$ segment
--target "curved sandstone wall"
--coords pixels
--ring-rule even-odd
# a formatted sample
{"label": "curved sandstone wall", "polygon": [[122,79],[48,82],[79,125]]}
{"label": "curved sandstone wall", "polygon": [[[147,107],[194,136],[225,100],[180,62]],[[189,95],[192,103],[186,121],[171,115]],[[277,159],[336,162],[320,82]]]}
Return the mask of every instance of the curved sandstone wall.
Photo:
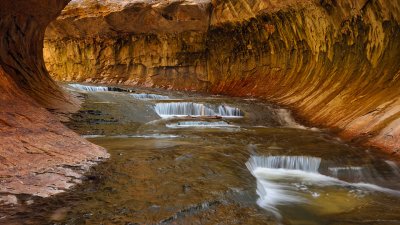
{"label": "curved sandstone wall", "polygon": [[[332,128],[348,139],[383,148],[391,152],[397,152],[400,147],[400,64],[398,60],[400,56],[400,1],[379,0],[373,1],[338,0],[334,1],[282,1],[276,4],[252,4],[242,1],[228,1],[217,5],[212,18],[212,25],[209,33],[208,48],[210,49],[208,65],[211,84],[209,91],[226,94],[260,96],[291,107],[300,115],[315,124]],[[238,18],[238,13],[244,17]]]}
{"label": "curved sandstone wall", "polygon": [[[43,40],[46,27],[50,21],[55,19],[62,9],[67,4],[68,0],[1,0],[0,5],[0,141],[0,205],[5,200],[4,195],[15,194],[29,194],[41,196],[48,196],[60,192],[78,182],[80,177],[87,167],[100,158],[109,156],[104,150],[82,139],[59,122],[59,119],[45,109],[58,110],[69,110],[77,107],[75,101],[61,90],[50,77],[44,65],[43,56]],[[76,169],[68,168],[74,165]]]}
{"label": "curved sandstone wall", "polygon": [[255,96],[286,105],[296,111],[298,115],[316,125],[332,128],[342,136],[352,141],[382,148],[391,153],[396,153],[400,147],[400,62],[400,0],[302,0],[264,1],[235,0],[158,2],[136,1],[87,1],[75,0],[50,27],[46,32],[45,51],[45,62],[52,76],[59,80],[135,84],[184,90],[193,90],[240,96]]}
{"label": "curved sandstone wall", "polygon": [[123,1],[90,1],[74,0],[67,7],[57,21],[51,24],[47,30],[45,44],[45,60],[52,76],[58,80],[115,83],[135,84],[149,86],[172,87],[180,89],[188,88],[192,90],[203,89],[207,84],[207,53],[205,48],[210,15],[210,3],[199,1],[168,2],[160,1],[136,1],[131,0]]}

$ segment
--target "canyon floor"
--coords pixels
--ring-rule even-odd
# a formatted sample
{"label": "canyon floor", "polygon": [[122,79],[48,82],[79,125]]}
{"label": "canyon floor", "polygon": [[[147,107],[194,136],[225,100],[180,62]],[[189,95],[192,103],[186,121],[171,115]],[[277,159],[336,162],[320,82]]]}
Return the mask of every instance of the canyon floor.
{"label": "canyon floor", "polygon": [[[376,224],[383,225],[400,224],[400,140],[400,4],[400,0],[284,0],[280,1],[206,0],[166,1],[162,0],[0,0],[0,144],[0,224],[274,224],[317,225]],[[116,86],[93,86],[103,84]]]}
{"label": "canyon floor", "polygon": [[250,99],[167,91],[156,89],[118,87],[118,88],[62,84],[65,88],[80,96],[84,102],[80,111],[72,115],[66,125],[90,141],[107,149],[111,156],[109,160],[93,168],[81,184],[66,192],[49,198],[34,197],[27,195],[17,195],[19,204],[1,207],[0,214],[0,224],[308,224],[330,224],[335,225],[354,224],[400,224],[400,176],[399,163],[379,150],[350,146],[327,131],[305,126],[295,120],[289,110],[255,99]]}

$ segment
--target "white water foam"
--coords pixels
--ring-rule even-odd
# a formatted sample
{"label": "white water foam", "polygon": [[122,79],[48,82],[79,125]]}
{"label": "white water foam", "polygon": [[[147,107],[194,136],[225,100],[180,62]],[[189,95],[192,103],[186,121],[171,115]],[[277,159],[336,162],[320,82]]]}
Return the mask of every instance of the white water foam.
{"label": "white water foam", "polygon": [[282,216],[276,206],[282,205],[299,204],[312,204],[311,199],[320,197],[320,193],[309,191],[309,187],[319,187],[336,186],[345,189],[362,189],[368,191],[384,192],[390,194],[395,195],[400,197],[400,192],[395,190],[381,187],[373,184],[361,183],[349,183],[335,178],[320,174],[318,170],[321,162],[320,158],[301,156],[272,156],[268,157],[258,156],[252,156],[245,165],[257,180],[257,193],[259,197],[257,204],[273,213],[279,218]]}
{"label": "white water foam", "polygon": [[319,167],[322,159],[316,157],[296,156],[279,156],[259,157],[255,156],[250,159],[248,164],[246,164],[251,171],[255,169],[254,166],[259,167],[267,168],[271,168],[275,169],[278,168],[294,170],[301,170],[309,172],[318,172]]}
{"label": "white water foam", "polygon": [[355,177],[362,178],[363,176],[363,167],[359,167],[349,166],[347,167],[332,167],[328,168],[328,169],[332,175],[333,176],[337,178],[341,175],[346,174],[344,175],[348,175],[354,178]]}
{"label": "white water foam", "polygon": [[195,117],[219,116],[224,117],[242,117],[243,113],[237,108],[232,107],[223,105],[218,107],[218,114],[210,107],[200,103],[186,102],[173,102],[169,103],[156,103],[155,110],[158,115],[163,118],[174,117],[194,116]]}
{"label": "white water foam", "polygon": [[236,126],[228,124],[227,122],[221,121],[214,122],[202,121],[181,121],[179,122],[165,125],[169,128],[187,128],[191,127],[202,128],[221,128],[232,127],[236,127]]}
{"label": "white water foam", "polygon": [[242,111],[238,108],[233,107],[225,105],[222,105],[218,107],[218,113],[220,116],[229,117],[243,117],[243,115]]}
{"label": "white water foam", "polygon": [[162,117],[171,117],[178,116],[176,117],[189,116],[215,116],[216,114],[213,110],[203,104],[188,102],[172,102],[170,103],[157,103],[155,107],[155,110],[158,115]]}
{"label": "white water foam", "polygon": [[142,100],[166,100],[171,99],[167,96],[159,95],[155,94],[142,93],[138,94],[132,94],[130,95],[137,99]]}
{"label": "white water foam", "polygon": [[68,85],[74,88],[82,91],[93,92],[104,92],[109,91],[109,88],[104,86],[93,86],[77,84],[70,84]]}

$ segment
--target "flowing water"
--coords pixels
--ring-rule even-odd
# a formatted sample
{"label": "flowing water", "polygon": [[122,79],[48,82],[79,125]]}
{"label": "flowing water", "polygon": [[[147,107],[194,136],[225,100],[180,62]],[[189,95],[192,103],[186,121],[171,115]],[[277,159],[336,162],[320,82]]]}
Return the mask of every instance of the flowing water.
{"label": "flowing water", "polygon": [[49,199],[26,196],[18,196],[20,204],[16,206],[6,206],[0,212],[0,224],[291,224],[295,225],[400,224],[400,172],[398,162],[376,150],[350,146],[325,131],[305,126],[294,119],[288,110],[257,100],[195,94],[138,88],[129,89],[75,85],[74,90],[86,98],[81,110],[72,116],[72,120],[67,125],[94,143],[106,148],[112,156],[109,160],[93,168],[81,185]]}
{"label": "flowing water", "polygon": [[148,93],[141,93],[139,94],[130,94],[135,98],[141,100],[164,100],[171,99],[167,96],[166,96]]}

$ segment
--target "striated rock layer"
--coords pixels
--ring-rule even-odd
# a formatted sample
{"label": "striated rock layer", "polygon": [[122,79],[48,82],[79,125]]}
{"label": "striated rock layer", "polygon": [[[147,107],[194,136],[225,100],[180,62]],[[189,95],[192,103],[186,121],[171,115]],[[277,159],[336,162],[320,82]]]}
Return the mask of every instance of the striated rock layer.
{"label": "striated rock layer", "polygon": [[59,118],[45,109],[66,111],[76,109],[76,101],[65,94],[53,81],[46,70],[43,59],[43,40],[46,27],[50,21],[55,19],[62,9],[67,4],[68,0],[1,0],[0,5],[0,146],[0,204],[12,194],[28,194],[40,196],[48,196],[62,191],[78,182],[83,173],[92,164],[100,159],[108,156],[105,150],[82,139],[59,122]]}
{"label": "striated rock layer", "polygon": [[111,1],[85,1],[75,0],[63,11],[61,16],[46,30],[45,61],[52,76],[59,80],[133,84],[187,90],[193,90],[238,96],[255,96],[286,105],[313,124],[331,128],[349,140],[384,149],[391,153],[399,152],[400,142],[400,62],[400,0],[382,0],[253,0],[179,1],[144,1],[139,0]]}
{"label": "striated rock layer", "polygon": [[56,22],[52,23],[46,32],[45,57],[49,71],[58,80],[104,82],[135,84],[150,86],[171,87],[182,89],[188,88],[192,90],[204,89],[207,85],[207,53],[205,48],[210,14],[210,4],[206,2],[177,1],[173,2],[155,1],[84,1],[78,0],[70,3]]}
{"label": "striated rock layer", "polygon": [[[210,91],[231,94],[261,96],[291,107],[300,115],[315,124],[333,128],[345,138],[359,140],[370,145],[383,148],[390,152],[397,152],[400,147],[400,106],[399,102],[400,66],[398,60],[400,56],[400,1],[379,0],[375,1],[365,1],[337,0],[335,1],[282,1],[278,4],[261,4],[247,5],[241,1],[218,4],[214,10],[208,44],[210,57],[208,64],[211,84]],[[240,27],[226,21],[238,21],[237,14],[243,14]],[[259,16],[252,20],[250,11]],[[228,3],[234,7],[224,11]],[[232,10],[241,8],[244,12]]]}

